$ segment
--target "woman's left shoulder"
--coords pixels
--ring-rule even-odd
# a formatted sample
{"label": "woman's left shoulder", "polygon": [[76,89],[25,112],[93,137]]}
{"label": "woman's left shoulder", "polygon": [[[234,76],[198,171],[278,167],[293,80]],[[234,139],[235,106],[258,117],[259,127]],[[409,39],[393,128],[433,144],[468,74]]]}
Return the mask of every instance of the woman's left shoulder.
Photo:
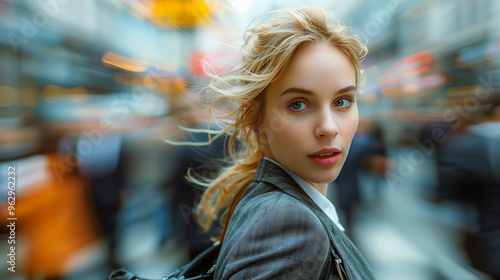
{"label": "woman's left shoulder", "polygon": [[235,212],[232,218],[237,223],[236,228],[243,224],[251,224],[256,228],[268,234],[279,233],[290,236],[315,236],[316,241],[324,239],[328,243],[328,234],[319,218],[309,207],[299,200],[281,191],[271,191],[246,199]]}
{"label": "woman's left shoulder", "polygon": [[318,218],[311,210],[298,200],[282,192],[271,192],[253,197],[247,201],[233,215],[221,249],[221,253],[218,261],[219,265],[217,273],[221,279],[255,279],[261,277],[265,279],[320,279],[322,273],[327,262],[330,248],[328,234]]}

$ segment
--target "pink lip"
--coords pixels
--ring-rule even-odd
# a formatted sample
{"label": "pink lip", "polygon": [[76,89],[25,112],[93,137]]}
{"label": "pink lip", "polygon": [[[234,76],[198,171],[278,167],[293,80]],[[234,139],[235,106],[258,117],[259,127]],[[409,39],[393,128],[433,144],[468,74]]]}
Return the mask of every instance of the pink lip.
{"label": "pink lip", "polygon": [[[322,149],[307,156],[316,164],[322,166],[331,166],[337,163],[340,157],[340,150],[336,148],[325,148],[327,149]],[[316,155],[323,154],[327,154],[330,153],[334,153],[333,155],[326,157],[320,157]]]}
{"label": "pink lip", "polygon": [[315,152],[309,155],[310,156],[314,156],[319,154],[336,153],[340,153],[340,150],[336,148],[332,148],[334,147],[330,148],[325,148]]}

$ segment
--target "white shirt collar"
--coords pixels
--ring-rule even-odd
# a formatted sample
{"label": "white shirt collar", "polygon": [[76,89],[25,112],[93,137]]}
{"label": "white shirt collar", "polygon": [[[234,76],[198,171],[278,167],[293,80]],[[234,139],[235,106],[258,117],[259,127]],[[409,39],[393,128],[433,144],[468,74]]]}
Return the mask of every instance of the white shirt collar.
{"label": "white shirt collar", "polygon": [[299,176],[277,162],[267,157],[263,158],[267,160],[272,162],[277,165],[290,175],[292,178],[321,209],[337,226],[341,231],[345,230],[343,226],[340,223],[338,215],[335,207],[330,200],[329,200],[315,188],[310,184]]}

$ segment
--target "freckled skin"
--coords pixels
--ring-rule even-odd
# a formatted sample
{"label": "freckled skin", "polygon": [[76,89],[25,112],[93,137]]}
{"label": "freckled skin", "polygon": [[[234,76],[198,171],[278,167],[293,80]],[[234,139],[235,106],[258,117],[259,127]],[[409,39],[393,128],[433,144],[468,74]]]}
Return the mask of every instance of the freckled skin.
{"label": "freckled skin", "polygon": [[[338,91],[356,85],[356,71],[345,55],[338,48],[324,43],[307,46],[299,50],[283,73],[277,80],[270,84],[265,94],[265,109],[263,121],[259,126],[261,143],[263,143],[265,156],[275,160],[311,184],[326,196],[327,183],[336,179],[346,158],[350,145],[358,124],[358,112],[355,100],[356,94],[355,88],[350,91],[338,94]],[[339,161],[331,167],[320,166],[314,163],[308,156],[322,149],[336,147],[341,150]],[[282,94],[288,88],[298,88],[307,90],[310,94],[294,91]]]}

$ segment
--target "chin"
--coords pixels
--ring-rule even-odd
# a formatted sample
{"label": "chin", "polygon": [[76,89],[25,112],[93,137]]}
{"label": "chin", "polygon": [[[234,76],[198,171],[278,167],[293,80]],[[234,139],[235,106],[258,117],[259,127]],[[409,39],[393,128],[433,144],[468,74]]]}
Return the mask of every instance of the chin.
{"label": "chin", "polygon": [[314,178],[311,178],[314,180],[310,180],[318,184],[323,184],[332,182],[338,177],[339,173],[338,171],[332,171],[334,172],[330,172],[327,174],[320,174]]}

